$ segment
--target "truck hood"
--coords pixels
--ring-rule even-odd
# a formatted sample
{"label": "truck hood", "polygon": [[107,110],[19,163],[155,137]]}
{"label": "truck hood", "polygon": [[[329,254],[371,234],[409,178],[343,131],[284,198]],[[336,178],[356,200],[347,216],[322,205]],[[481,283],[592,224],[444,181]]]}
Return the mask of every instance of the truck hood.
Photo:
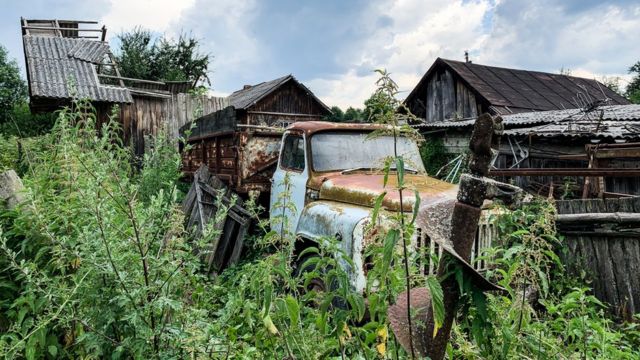
{"label": "truck hood", "polygon": [[[344,175],[339,174],[325,178],[319,189],[319,195],[320,199],[371,207],[379,195],[386,192],[381,206],[390,211],[396,211],[400,209],[400,193],[396,190],[397,184],[396,172],[391,172],[388,177],[388,183],[384,187],[384,174],[374,173],[360,173]],[[404,211],[412,211],[415,200],[415,191],[417,191],[420,198],[420,208],[456,198],[458,186],[420,174],[405,174],[405,184],[406,188],[403,192],[403,205]]]}

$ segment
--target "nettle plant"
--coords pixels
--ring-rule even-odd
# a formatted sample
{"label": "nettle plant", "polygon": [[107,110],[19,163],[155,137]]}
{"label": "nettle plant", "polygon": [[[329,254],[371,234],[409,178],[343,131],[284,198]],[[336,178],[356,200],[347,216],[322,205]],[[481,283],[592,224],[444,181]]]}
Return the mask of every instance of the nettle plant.
{"label": "nettle plant", "polygon": [[[458,326],[454,328],[452,345],[449,349],[450,358],[475,358],[498,359],[521,357],[532,359],[587,359],[596,358],[637,359],[640,340],[637,324],[616,325],[604,315],[605,305],[589,294],[590,289],[566,272],[559,256],[562,242],[555,230],[555,208],[552,201],[539,198],[515,210],[501,209],[493,220],[499,230],[499,241],[496,247],[487,251],[485,255],[477,259],[490,262],[487,275],[507,290],[504,294],[488,294],[483,316],[488,320],[479,328],[473,321],[480,313],[479,306],[466,317],[459,319]],[[476,335],[481,328],[481,337]],[[492,340],[482,342],[482,338]]]}
{"label": "nettle plant", "polygon": [[120,357],[165,356],[183,357],[208,353],[210,335],[205,295],[209,284],[198,271],[200,264],[182,228],[183,217],[176,201],[178,195],[175,186],[178,174],[179,156],[164,135],[157,136],[151,151],[144,159],[145,165],[139,174],[132,166],[131,152],[120,143],[120,130],[114,117],[97,130],[95,112],[88,102],[78,100],[60,113],[55,126],[47,141],[46,151],[28,154],[28,170],[23,179],[27,190],[27,201],[11,214],[4,213],[2,244],[3,285],[12,287],[14,292],[2,292],[3,333],[0,337],[0,353],[9,357],[41,358],[46,357]]}

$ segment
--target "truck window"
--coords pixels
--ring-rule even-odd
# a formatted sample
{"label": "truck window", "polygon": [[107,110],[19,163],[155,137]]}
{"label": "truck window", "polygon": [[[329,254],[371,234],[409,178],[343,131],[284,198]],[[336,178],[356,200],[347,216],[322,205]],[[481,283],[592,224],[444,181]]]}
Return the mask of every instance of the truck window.
{"label": "truck window", "polygon": [[281,162],[281,167],[286,169],[300,171],[304,170],[305,166],[304,149],[304,142],[301,136],[292,135],[288,135],[285,139],[282,153]]}

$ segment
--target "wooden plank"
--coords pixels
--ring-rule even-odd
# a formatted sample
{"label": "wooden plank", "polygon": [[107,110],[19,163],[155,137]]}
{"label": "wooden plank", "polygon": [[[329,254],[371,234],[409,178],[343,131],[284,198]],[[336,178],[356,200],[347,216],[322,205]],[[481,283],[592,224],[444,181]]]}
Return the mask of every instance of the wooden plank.
{"label": "wooden plank", "polygon": [[455,86],[452,74],[447,70],[445,70],[441,83],[442,91],[442,97],[443,119],[451,119],[455,117],[456,108],[455,97]]}

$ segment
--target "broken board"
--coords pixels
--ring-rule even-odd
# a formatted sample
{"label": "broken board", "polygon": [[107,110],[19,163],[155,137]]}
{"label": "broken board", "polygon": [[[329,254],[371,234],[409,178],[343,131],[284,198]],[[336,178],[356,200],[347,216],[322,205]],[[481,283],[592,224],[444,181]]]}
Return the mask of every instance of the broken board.
{"label": "broken board", "polygon": [[[195,242],[199,244],[196,249],[203,263],[203,269],[208,274],[215,275],[239,260],[242,250],[244,237],[246,236],[251,220],[251,215],[242,206],[242,201],[219,179],[210,173],[204,164],[194,174],[193,182],[185,199],[182,204],[186,219],[186,229],[192,233]],[[200,243],[206,235],[206,243]]]}

